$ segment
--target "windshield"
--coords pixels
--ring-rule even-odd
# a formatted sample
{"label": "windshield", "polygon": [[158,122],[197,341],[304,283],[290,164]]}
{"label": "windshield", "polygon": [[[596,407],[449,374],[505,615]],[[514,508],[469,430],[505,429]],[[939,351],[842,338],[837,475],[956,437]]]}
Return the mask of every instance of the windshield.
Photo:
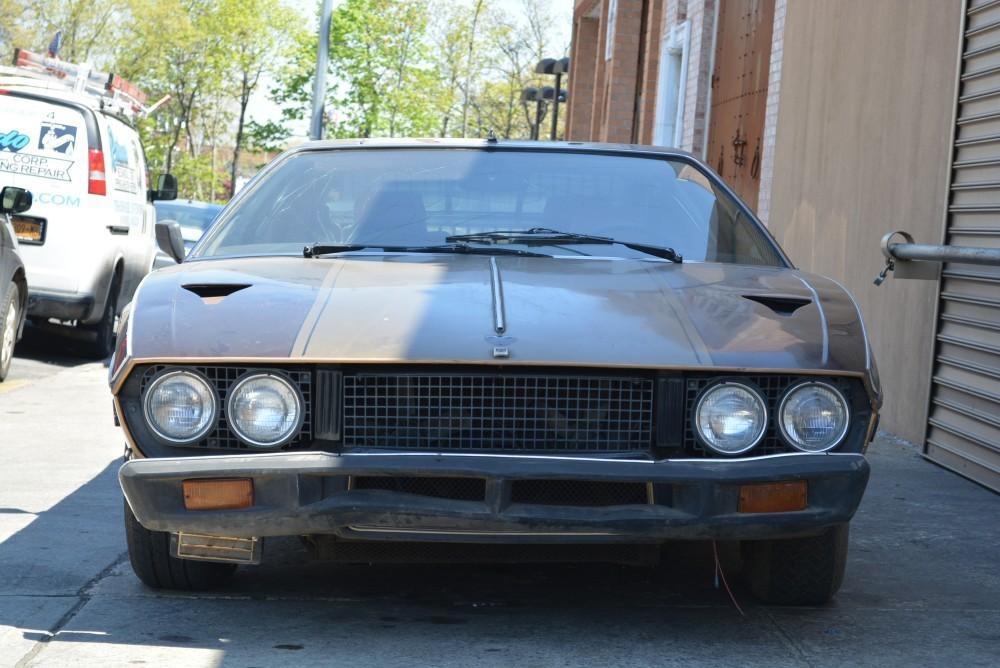
{"label": "windshield", "polygon": [[510,239],[465,237],[463,244],[506,244],[552,255],[651,258],[647,252],[619,244],[574,243],[573,239],[555,237],[527,244],[522,233],[538,228],[572,234],[601,236],[620,241],[675,249],[685,260],[776,266],[785,266],[780,253],[760,227],[698,168],[682,159],[549,151],[508,150],[372,149],[299,151],[288,155],[251,188],[193,252],[192,257],[302,253],[304,246],[337,244],[369,248],[442,246],[451,238],[497,232]]}

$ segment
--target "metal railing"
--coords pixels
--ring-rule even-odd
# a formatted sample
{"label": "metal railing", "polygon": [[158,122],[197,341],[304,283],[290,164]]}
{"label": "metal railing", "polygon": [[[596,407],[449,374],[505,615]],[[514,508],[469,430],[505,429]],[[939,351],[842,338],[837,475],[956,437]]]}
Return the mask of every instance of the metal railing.
{"label": "metal railing", "polygon": [[[875,285],[881,285],[890,271],[900,278],[934,279],[937,275],[937,266],[930,266],[930,272],[916,268],[908,263],[915,262],[951,262],[971,264],[1000,266],[1000,248],[942,245],[927,245],[915,244],[912,235],[902,231],[896,231],[883,236],[881,243],[881,250],[886,260],[886,265],[874,281]],[[905,243],[892,242],[896,236],[901,236]]]}

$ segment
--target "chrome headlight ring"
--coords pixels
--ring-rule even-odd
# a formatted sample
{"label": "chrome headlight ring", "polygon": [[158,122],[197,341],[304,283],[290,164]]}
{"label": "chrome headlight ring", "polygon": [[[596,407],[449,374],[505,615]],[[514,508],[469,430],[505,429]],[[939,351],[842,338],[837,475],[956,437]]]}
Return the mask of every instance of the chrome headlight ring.
{"label": "chrome headlight ring", "polygon": [[767,403],[759,391],[750,384],[739,381],[724,381],[711,385],[703,390],[696,402],[692,417],[695,435],[700,443],[711,451],[721,455],[734,456],[748,452],[758,445],[767,433],[768,413]]}
{"label": "chrome headlight ring", "polygon": [[273,372],[262,372],[254,371],[237,380],[229,392],[226,403],[226,419],[230,430],[239,440],[252,447],[266,449],[280,447],[292,441],[301,429],[305,415],[304,399],[298,387],[283,375]]}
{"label": "chrome headlight ring", "polygon": [[812,453],[826,452],[838,446],[843,440],[849,428],[850,422],[850,407],[842,392],[830,384],[818,381],[806,381],[794,385],[785,393],[780,403],[776,422],[783,438],[788,444],[800,451]]}
{"label": "chrome headlight ring", "polygon": [[153,378],[146,390],[142,400],[143,412],[146,423],[157,439],[168,445],[179,446],[194,444],[215,428],[219,410],[219,403],[216,390],[206,377],[193,370],[175,367],[165,370]]}

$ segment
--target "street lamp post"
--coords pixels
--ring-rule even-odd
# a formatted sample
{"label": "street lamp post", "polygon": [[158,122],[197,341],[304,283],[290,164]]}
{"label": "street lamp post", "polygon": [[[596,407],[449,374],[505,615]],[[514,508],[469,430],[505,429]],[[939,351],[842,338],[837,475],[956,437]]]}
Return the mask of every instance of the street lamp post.
{"label": "street lamp post", "polygon": [[529,125],[531,130],[530,139],[535,140],[539,139],[539,130],[541,121],[544,116],[543,101],[544,100],[542,91],[533,86],[524,88],[521,93],[521,99],[525,106],[526,114],[527,112],[527,102],[535,102],[536,106],[535,111],[535,122],[532,124],[529,117]]}
{"label": "street lamp post", "polygon": [[569,72],[570,60],[567,56],[560,59],[546,58],[540,61],[536,66],[535,72],[539,74],[548,74],[555,75],[555,85],[552,89],[559,94],[553,93],[549,99],[553,99],[553,111],[551,124],[550,139],[554,141],[557,136],[557,131],[559,104],[567,99],[567,92],[561,89],[561,79],[563,74]]}
{"label": "street lamp post", "polygon": [[310,139],[317,140],[323,137],[323,114],[326,91],[326,79],[329,49],[329,41],[332,18],[332,0],[323,0],[321,15],[317,61],[316,77],[314,82],[313,103],[310,128]]}

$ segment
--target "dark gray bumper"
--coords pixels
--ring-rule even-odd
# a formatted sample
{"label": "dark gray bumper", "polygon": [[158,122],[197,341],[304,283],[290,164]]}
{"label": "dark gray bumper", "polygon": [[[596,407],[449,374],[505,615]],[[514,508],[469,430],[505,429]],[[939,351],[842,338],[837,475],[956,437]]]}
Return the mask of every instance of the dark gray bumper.
{"label": "dark gray bumper", "polygon": [[60,320],[82,320],[90,317],[94,311],[95,299],[91,296],[72,296],[44,293],[29,288],[28,309],[28,315],[32,317],[53,318]]}
{"label": "dark gray bumper", "polygon": [[[151,530],[239,537],[326,534],[362,539],[481,542],[652,542],[676,539],[743,539],[806,535],[826,526],[850,520],[859,504],[869,476],[869,465],[861,454],[790,454],[735,460],[668,460],[660,461],[499,455],[278,453],[270,454],[132,460],[119,471],[120,484],[137,519]],[[566,480],[643,483],[652,485],[654,503],[595,507],[512,503],[508,488],[518,480]],[[398,476],[472,478],[486,480],[483,500],[454,500],[376,489],[347,489],[350,476]],[[181,486],[185,479],[252,478],[256,497],[253,508],[221,511],[186,511]],[[808,509],[792,512],[745,514],[737,512],[740,485],[745,483],[808,480]]]}

